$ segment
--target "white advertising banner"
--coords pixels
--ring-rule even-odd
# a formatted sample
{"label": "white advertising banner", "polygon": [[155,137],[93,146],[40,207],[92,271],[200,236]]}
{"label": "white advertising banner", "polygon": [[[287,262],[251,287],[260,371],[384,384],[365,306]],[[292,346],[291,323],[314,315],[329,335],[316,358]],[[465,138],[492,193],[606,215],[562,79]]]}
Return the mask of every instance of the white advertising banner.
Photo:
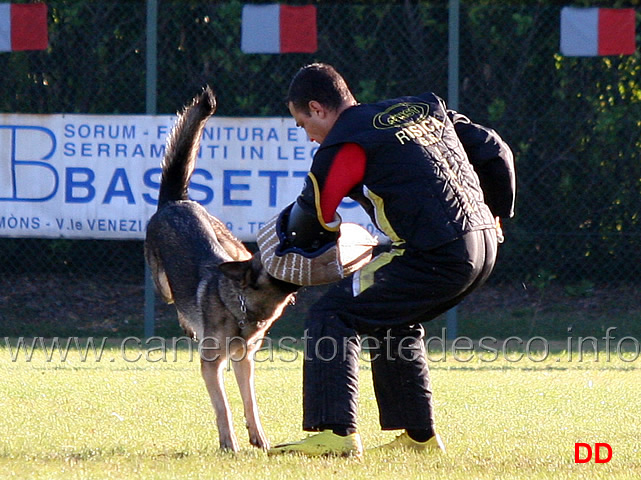
{"label": "white advertising banner", "polygon": [[[155,211],[160,177],[160,164],[165,148],[165,140],[175,120],[175,116],[113,115],[46,115],[0,114],[0,237],[92,238],[97,239],[143,239],[147,222]],[[245,241],[254,241],[258,228],[298,196],[317,145],[289,118],[235,118],[214,116],[208,122],[203,135],[200,155],[190,188],[191,198],[201,203],[214,215],[223,220],[237,237]],[[372,232],[376,232],[369,218],[357,204],[347,199],[341,205],[339,212],[344,220],[359,223]]]}

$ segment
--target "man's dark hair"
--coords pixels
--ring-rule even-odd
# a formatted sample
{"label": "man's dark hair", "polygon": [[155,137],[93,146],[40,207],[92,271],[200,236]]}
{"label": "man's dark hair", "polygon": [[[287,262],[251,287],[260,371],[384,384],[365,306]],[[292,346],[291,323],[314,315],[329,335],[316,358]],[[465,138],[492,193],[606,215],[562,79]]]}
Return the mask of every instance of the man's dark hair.
{"label": "man's dark hair", "polygon": [[333,110],[337,110],[344,101],[352,98],[352,94],[344,79],[331,65],[320,63],[314,63],[303,67],[296,73],[290,84],[286,101],[289,105],[290,101],[297,111],[309,113],[309,102],[313,100],[317,101],[326,107]]}

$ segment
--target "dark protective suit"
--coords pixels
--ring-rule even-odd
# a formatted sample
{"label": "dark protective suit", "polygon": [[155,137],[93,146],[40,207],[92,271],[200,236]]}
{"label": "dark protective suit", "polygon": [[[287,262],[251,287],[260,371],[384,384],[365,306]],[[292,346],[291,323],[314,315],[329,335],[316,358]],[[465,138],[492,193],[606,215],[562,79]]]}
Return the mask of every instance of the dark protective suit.
{"label": "dark protective suit", "polygon": [[444,102],[432,93],[414,97],[405,97],[351,107],[342,113],[315,156],[304,188],[296,203],[296,209],[307,214],[297,216],[290,230],[324,230],[328,212],[321,212],[323,195],[332,195],[333,183],[340,183],[338,160],[345,145],[358,144],[365,154],[365,167],[359,182],[349,191],[349,196],[360,203],[375,223],[392,241],[390,250],[379,255],[357,273],[335,284],[311,309],[306,324],[306,355],[304,369],[304,429],[313,431],[333,424],[356,428],[359,358],[362,336],[368,336],[374,384],[383,429],[433,429],[431,389],[423,342],[424,332],[421,323],[432,319],[454,306],[489,277],[494,265],[498,246],[494,216],[510,217],[513,213],[515,193],[514,167],[511,150],[494,131],[472,123],[464,116],[446,109]]}

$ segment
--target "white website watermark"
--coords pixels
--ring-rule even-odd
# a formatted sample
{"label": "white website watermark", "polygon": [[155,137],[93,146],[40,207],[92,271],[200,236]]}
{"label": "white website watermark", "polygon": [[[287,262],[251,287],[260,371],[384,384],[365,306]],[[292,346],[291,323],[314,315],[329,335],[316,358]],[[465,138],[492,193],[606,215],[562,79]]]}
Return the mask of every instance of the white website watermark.
{"label": "white website watermark", "polygon": [[554,354],[557,362],[609,361],[618,360],[628,363],[637,361],[641,353],[641,342],[634,336],[614,337],[615,327],[609,327],[603,337],[587,336],[569,336],[564,340],[549,340],[541,336],[535,336],[525,339],[514,335],[501,340],[489,335],[476,340],[463,335],[448,341],[446,328],[441,329],[441,335],[426,337],[419,341],[414,336],[398,337],[391,335],[338,338],[328,337],[311,338],[306,330],[301,337],[286,336],[278,338],[262,337],[248,341],[241,337],[230,337],[222,340],[209,336],[197,342],[187,337],[130,337],[111,339],[107,337],[51,337],[4,337],[4,346],[12,362],[24,361],[67,362],[113,362],[120,360],[129,363],[147,362],[151,363],[184,361],[186,355],[188,360],[218,361],[223,360],[239,361],[251,355],[256,363],[279,361],[289,363],[302,359],[328,362],[356,354],[360,360],[367,362],[390,360],[412,361],[422,354],[431,363],[453,362],[468,363],[475,360],[486,364],[502,360],[512,363],[526,361],[537,363],[545,362]]}

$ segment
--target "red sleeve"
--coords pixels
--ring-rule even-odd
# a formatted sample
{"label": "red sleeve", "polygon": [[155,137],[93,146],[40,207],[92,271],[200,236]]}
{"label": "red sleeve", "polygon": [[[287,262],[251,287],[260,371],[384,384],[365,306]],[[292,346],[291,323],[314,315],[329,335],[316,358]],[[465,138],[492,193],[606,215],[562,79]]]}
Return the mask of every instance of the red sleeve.
{"label": "red sleeve", "polygon": [[323,218],[326,223],[333,221],[335,212],[343,198],[347,196],[350,191],[363,180],[365,172],[366,160],[366,155],[364,150],[360,145],[353,143],[347,143],[340,146],[333,159],[320,193],[320,206]]}

